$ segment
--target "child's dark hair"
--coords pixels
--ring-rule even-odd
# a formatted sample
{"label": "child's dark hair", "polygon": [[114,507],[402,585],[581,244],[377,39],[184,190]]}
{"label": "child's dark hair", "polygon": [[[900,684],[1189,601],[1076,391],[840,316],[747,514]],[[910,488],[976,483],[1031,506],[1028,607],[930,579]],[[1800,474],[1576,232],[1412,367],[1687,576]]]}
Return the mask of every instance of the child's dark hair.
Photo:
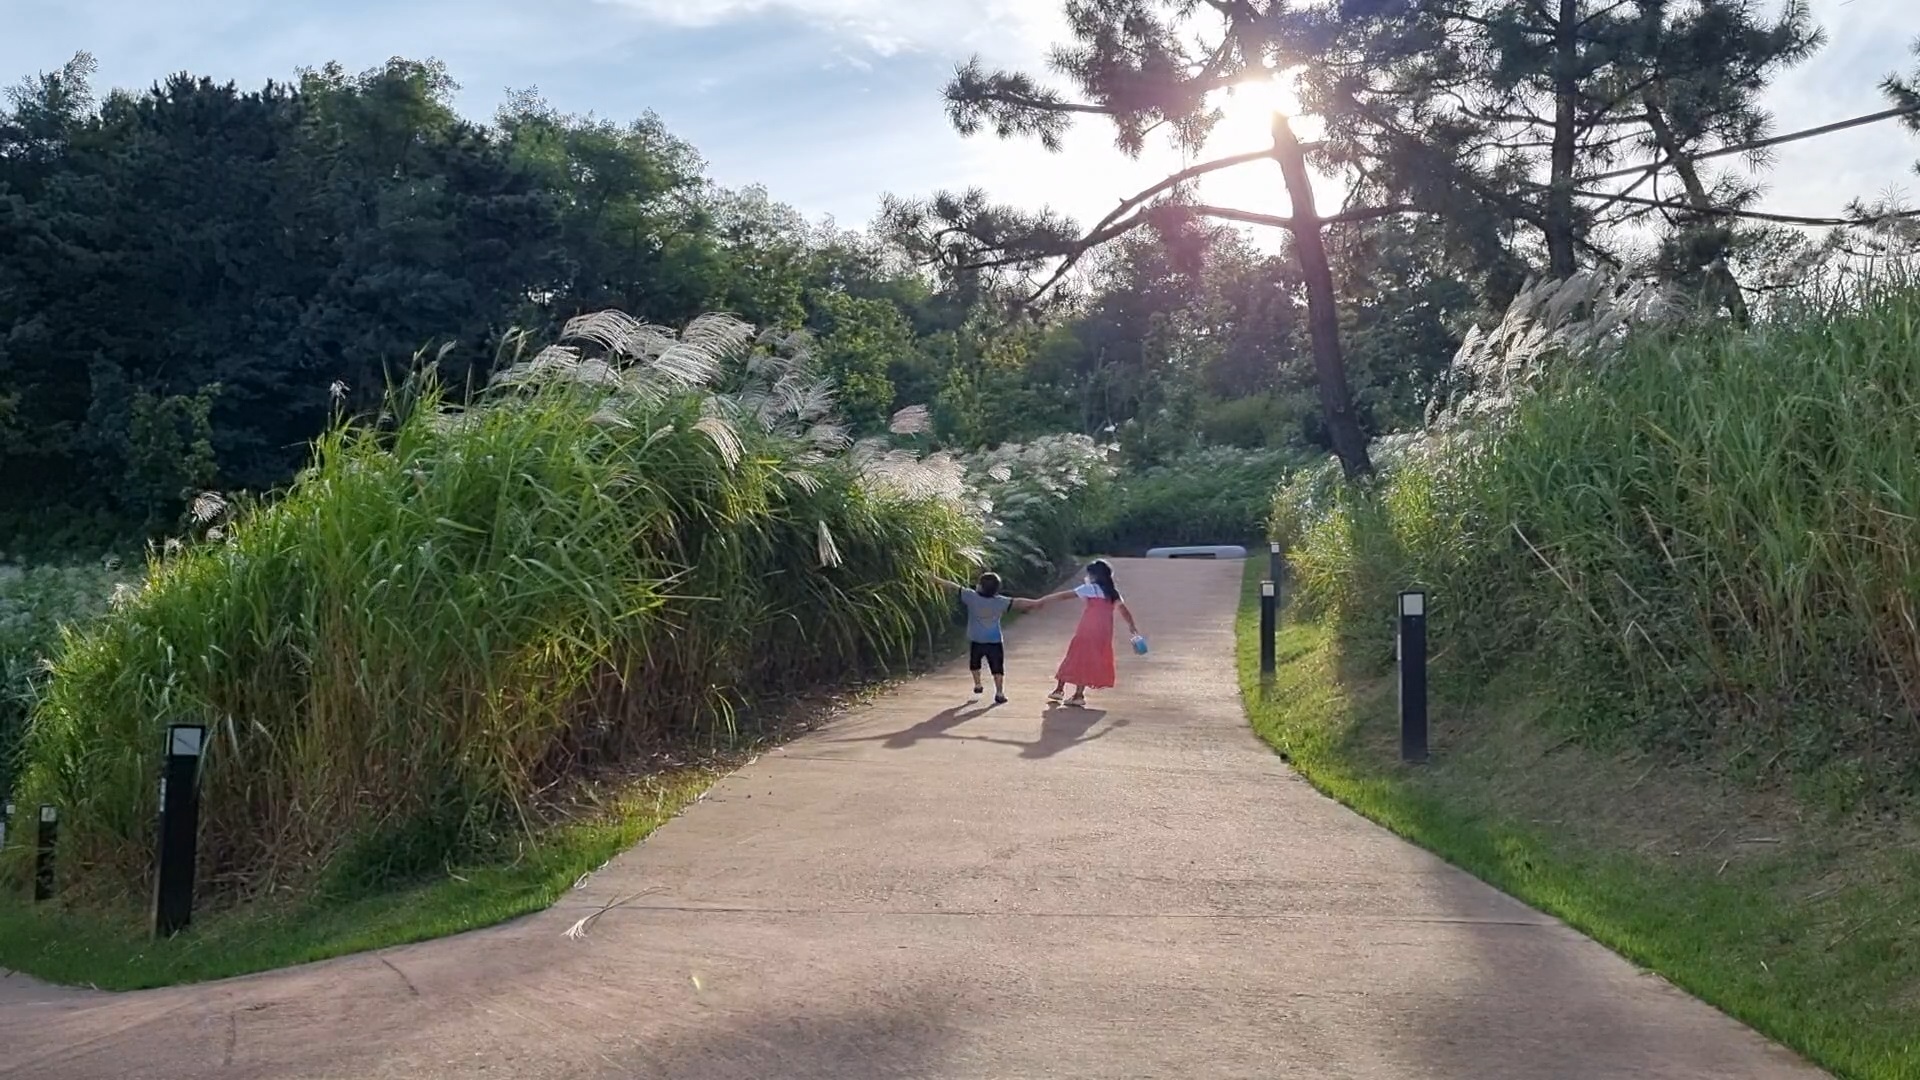
{"label": "child's dark hair", "polygon": [[984,572],[979,575],[975,591],[983,598],[992,598],[998,595],[1002,586],[1001,578],[993,572]]}
{"label": "child's dark hair", "polygon": [[1088,565],[1086,572],[1108,601],[1118,603],[1122,598],[1115,582],[1111,565],[1105,559],[1097,559]]}

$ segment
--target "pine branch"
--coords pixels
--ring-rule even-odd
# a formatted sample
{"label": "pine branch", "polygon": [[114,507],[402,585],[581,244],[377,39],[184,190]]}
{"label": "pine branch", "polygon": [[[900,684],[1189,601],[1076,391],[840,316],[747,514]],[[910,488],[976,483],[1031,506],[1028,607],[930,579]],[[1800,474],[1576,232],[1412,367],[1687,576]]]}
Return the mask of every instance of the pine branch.
{"label": "pine branch", "polygon": [[1095,227],[1095,232],[1156,196],[1204,175],[1272,157],[1272,150],[1268,149],[1233,155],[1192,166],[1173,174],[1128,198],[1122,199],[1117,207]]}
{"label": "pine branch", "polygon": [[1005,71],[987,72],[977,55],[956,69],[955,75],[943,92],[950,123],[961,136],[972,136],[990,122],[998,138],[1007,139],[1023,134],[1034,134],[1046,149],[1056,153],[1063,147],[1063,136],[1073,116],[1081,114],[1113,115],[1112,110],[1096,104],[1066,100],[1059,92],[1040,84],[1025,74]]}
{"label": "pine branch", "polygon": [[1579,21],[1576,26],[1582,29],[1588,24],[1604,17],[1623,7],[1638,2],[1638,0],[1616,0],[1616,2],[1592,13]]}
{"label": "pine branch", "polygon": [[[1755,140],[1690,156],[1696,161],[1765,149],[1774,146],[1890,119],[1920,117],[1920,100],[1891,109],[1769,138]],[[1630,176],[1646,170],[1659,168],[1661,163],[1634,166],[1595,175],[1576,178],[1577,182],[1588,183]]]}
{"label": "pine branch", "polygon": [[1675,201],[1577,189],[1572,193],[1579,197],[1592,198],[1675,211],[1693,215],[1748,219],[1807,226],[1865,226],[1890,221],[1920,217],[1920,210],[1904,210],[1879,214],[1845,217],[1823,217],[1783,214],[1720,206],[1698,207]]}
{"label": "pine branch", "polygon": [[1064,252],[1062,261],[1052,274],[1026,297],[1024,306],[1031,307],[1062,281],[1089,251],[1128,233],[1152,220],[1150,208],[1113,221],[1102,228],[1098,228],[1075,243],[1070,251]]}
{"label": "pine branch", "polygon": [[1064,258],[1062,264],[1027,300],[1028,305],[1035,303],[1063,279],[1085,253],[1147,223],[1154,208],[1145,206],[1150,200],[1191,180],[1210,173],[1271,157],[1272,151],[1266,150],[1235,155],[1189,167],[1123,200],[1087,234],[1058,254]]}
{"label": "pine branch", "polygon": [[1394,204],[1385,206],[1354,208],[1306,222],[1293,218],[1209,205],[1196,205],[1184,207],[1196,215],[1251,224],[1281,228],[1289,231],[1315,224],[1322,226],[1369,221],[1416,211],[1414,206],[1406,204]]}
{"label": "pine branch", "polygon": [[1497,20],[1474,15],[1467,12],[1443,8],[1435,8],[1433,13],[1444,19],[1451,19],[1479,26],[1485,29],[1500,31],[1515,30],[1539,36],[1552,37],[1556,31],[1550,26],[1544,27],[1516,20]]}

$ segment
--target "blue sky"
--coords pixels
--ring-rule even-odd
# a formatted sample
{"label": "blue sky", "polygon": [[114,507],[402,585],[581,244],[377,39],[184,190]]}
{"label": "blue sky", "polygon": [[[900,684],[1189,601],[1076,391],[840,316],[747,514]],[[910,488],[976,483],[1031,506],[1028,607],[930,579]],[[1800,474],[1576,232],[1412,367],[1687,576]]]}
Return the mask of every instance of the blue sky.
{"label": "blue sky", "polygon": [[[958,138],[945,124],[938,90],[955,63],[977,50],[995,62],[1035,68],[1058,29],[1056,0],[545,0],[346,0],[326,5],[288,0],[0,0],[7,32],[0,36],[0,77],[9,83],[87,49],[99,60],[101,86],[142,87],[178,69],[252,85],[334,59],[357,71],[396,55],[442,59],[462,85],[458,105],[472,117],[487,119],[509,90],[535,86],[557,107],[619,119],[652,109],[708,158],[714,178],[730,186],[758,182],[811,217],[831,214],[846,226],[867,223],[884,191],[910,195],[979,183],[1007,202],[1053,205],[1088,222],[1155,176],[1171,155],[1131,163],[1111,150],[1107,133],[1089,124],[1056,156],[1029,144]],[[1769,99],[1782,132],[1885,107],[1874,85],[1889,72],[1913,68],[1906,47],[1920,27],[1908,0],[1812,0],[1830,41],[1817,58],[1776,84]],[[1780,149],[1763,206],[1786,213],[1836,213],[1851,196],[1920,188],[1920,141],[1888,123]],[[1224,179],[1206,193],[1212,199],[1283,213],[1276,176],[1255,171]],[[1223,152],[1259,135],[1257,126],[1221,135]]]}

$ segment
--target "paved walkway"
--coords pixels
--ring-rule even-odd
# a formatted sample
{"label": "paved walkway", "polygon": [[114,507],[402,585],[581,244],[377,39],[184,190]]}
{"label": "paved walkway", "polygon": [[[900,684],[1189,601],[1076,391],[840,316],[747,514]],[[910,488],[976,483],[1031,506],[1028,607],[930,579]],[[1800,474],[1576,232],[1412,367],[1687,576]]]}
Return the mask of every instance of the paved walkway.
{"label": "paved walkway", "polygon": [[[957,667],[919,681],[751,765],[553,910],[488,932],[215,985],[119,996],[58,992],[0,979],[0,1078],[262,1078],[825,1078],[1233,1077],[1256,1078],[1782,1078],[1820,1075],[1754,1034],[1568,930],[1319,797],[1251,736],[1238,708],[1231,627],[1242,567],[1232,563],[1121,563],[1118,578],[1155,642],[1151,657],[1121,657],[1123,685],[1084,711],[1045,711],[1041,700],[1075,614],[1060,608],[1019,623],[1010,646],[1014,704],[994,710],[966,707],[966,673]],[[584,939],[565,933],[594,915]]]}

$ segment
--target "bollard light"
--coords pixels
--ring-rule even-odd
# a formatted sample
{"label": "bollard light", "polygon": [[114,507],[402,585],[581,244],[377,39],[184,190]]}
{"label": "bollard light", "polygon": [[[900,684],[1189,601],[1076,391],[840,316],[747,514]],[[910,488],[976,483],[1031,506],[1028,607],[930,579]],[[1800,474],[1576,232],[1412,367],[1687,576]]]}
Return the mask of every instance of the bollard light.
{"label": "bollard light", "polygon": [[34,880],[33,897],[36,903],[50,900],[54,893],[56,878],[55,856],[58,832],[58,809],[52,805],[40,805],[38,812],[37,850]]}
{"label": "bollard light", "polygon": [[1423,591],[1409,590],[1399,594],[1398,626],[1396,636],[1396,650],[1401,728],[1401,753],[1404,761],[1412,763],[1424,762],[1428,756],[1428,735],[1426,597]]}
{"label": "bollard light", "polygon": [[198,775],[205,742],[206,727],[198,725],[174,725],[169,728],[159,789],[161,809],[158,842],[158,861],[154,899],[154,932],[157,937],[169,937],[186,928],[191,922],[197,853]]}
{"label": "bollard light", "polygon": [[1263,580],[1260,585],[1260,670],[1263,678],[1270,677],[1275,673],[1276,663],[1275,634],[1277,630],[1276,603],[1276,586],[1273,580]]}

